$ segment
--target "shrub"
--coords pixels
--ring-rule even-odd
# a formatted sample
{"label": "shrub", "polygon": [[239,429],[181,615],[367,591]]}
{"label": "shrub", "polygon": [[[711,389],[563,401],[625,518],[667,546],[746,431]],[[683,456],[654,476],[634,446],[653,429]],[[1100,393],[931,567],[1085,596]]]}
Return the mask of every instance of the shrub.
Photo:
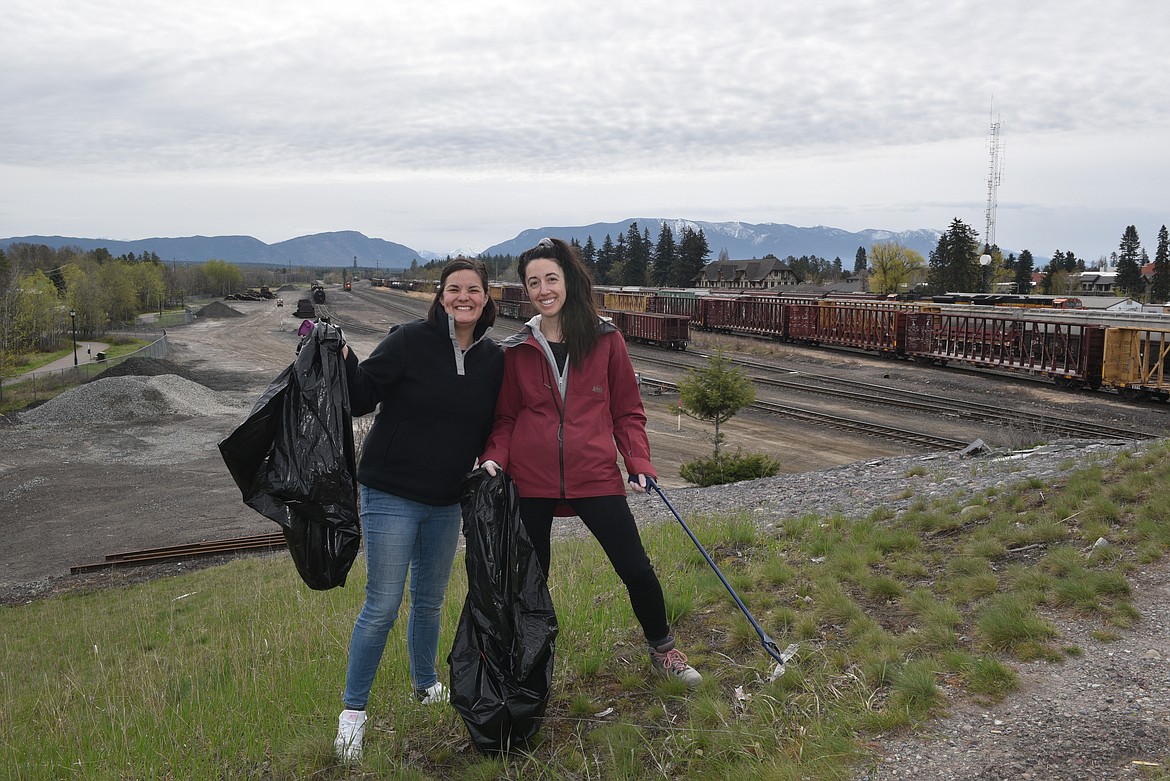
{"label": "shrub", "polygon": [[708,457],[701,457],[681,465],[680,474],[686,481],[705,487],[775,476],[780,470],[780,461],[763,453],[742,453],[738,451],[733,455],[725,453]]}

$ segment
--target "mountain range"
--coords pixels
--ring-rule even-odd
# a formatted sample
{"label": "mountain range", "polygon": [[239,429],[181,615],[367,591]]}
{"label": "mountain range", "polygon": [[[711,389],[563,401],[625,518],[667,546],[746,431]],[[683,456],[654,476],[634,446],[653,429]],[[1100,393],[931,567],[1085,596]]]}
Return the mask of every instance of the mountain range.
{"label": "mountain range", "polygon": [[[632,218],[620,221],[579,226],[551,226],[525,230],[513,238],[487,247],[482,253],[494,255],[517,255],[548,235],[585,244],[590,237],[599,248],[608,234],[615,242],[636,221],[639,233],[649,232],[652,243],[656,243],[663,224],[668,225],[678,243],[685,227],[703,231],[711,251],[710,260],[716,259],[725,249],[730,260],[761,258],[770,253],[778,258],[816,256],[830,260],[840,257],[845,268],[852,268],[858,247],[869,249],[876,241],[896,241],[926,257],[936,248],[941,232],[927,229],[896,232],[873,229],[855,232],[825,226],[803,227],[774,223],[712,222],[655,218]],[[128,241],[56,236],[27,236],[0,238],[0,249],[16,243],[79,248],[83,250],[105,249],[114,255],[155,253],[165,261],[196,262],[218,259],[240,264],[324,267],[351,266],[389,270],[408,268],[412,262],[447,257],[444,253],[417,250],[395,242],[369,237],[354,230],[307,235],[269,245],[250,236],[201,236],[170,238],[151,238]]]}

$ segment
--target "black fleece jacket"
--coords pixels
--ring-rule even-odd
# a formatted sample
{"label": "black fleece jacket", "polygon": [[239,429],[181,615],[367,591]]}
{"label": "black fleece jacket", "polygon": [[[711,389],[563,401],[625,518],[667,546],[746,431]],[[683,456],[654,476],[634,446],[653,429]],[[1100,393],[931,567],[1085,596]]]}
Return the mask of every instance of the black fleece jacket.
{"label": "black fleece jacket", "polygon": [[356,476],[363,485],[428,505],[448,505],[460,502],[461,483],[482,451],[492,427],[494,408],[503,373],[502,347],[486,336],[486,329],[477,329],[477,339],[465,353],[459,350],[449,323],[444,330],[424,319],[395,326],[366,360],[360,362],[351,348],[345,364],[353,415],[357,417],[379,409],[364,444]]}

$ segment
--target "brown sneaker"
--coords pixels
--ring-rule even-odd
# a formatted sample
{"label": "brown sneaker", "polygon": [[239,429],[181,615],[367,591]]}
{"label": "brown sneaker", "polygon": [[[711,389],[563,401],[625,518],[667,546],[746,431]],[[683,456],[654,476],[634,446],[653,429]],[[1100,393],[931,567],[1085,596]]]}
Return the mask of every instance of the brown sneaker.
{"label": "brown sneaker", "polygon": [[654,672],[663,677],[676,679],[684,682],[688,688],[696,688],[702,681],[702,676],[693,667],[688,664],[686,655],[675,648],[673,642],[666,645],[650,649],[651,665]]}

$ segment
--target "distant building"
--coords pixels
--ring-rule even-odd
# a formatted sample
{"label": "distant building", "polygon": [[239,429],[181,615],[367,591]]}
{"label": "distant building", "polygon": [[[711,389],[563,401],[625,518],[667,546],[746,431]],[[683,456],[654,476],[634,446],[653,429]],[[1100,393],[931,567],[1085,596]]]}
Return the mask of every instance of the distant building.
{"label": "distant building", "polygon": [[1074,278],[1077,293],[1081,295],[1095,295],[1112,296],[1116,281],[1116,272],[1092,271],[1087,271]]}
{"label": "distant building", "polygon": [[763,290],[794,286],[801,282],[791,268],[774,256],[768,256],[762,259],[714,261],[706,265],[694,280],[694,286],[702,288],[756,289]]}

